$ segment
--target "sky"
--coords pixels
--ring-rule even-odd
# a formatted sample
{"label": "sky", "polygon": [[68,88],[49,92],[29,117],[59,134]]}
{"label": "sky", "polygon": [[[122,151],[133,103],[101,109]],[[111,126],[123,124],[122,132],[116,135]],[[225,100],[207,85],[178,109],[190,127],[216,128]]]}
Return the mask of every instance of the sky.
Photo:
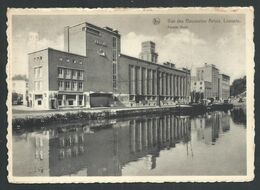
{"label": "sky", "polygon": [[[49,47],[63,51],[63,31],[65,26],[75,25],[84,22],[89,22],[98,26],[103,27],[108,26],[118,30],[121,35],[121,53],[132,56],[137,57],[141,50],[141,42],[148,40],[156,42],[156,50],[159,55],[158,60],[159,63],[170,61],[176,64],[177,68],[186,67],[192,70],[192,75],[195,75],[195,68],[205,65],[203,63],[214,64],[219,68],[220,72],[229,75],[232,81],[237,78],[243,77],[246,73],[245,36],[245,20],[244,15],[234,14],[230,15],[224,14],[215,15],[211,14],[197,15],[199,14],[167,14],[152,14],[146,15],[142,14],[122,15],[104,15],[100,14],[96,15],[17,15],[13,16],[12,31],[13,70],[12,71],[13,75],[20,74],[28,74],[28,53]],[[236,22],[229,23],[225,23],[224,20],[236,20]],[[154,18],[161,21],[154,25]],[[178,20],[183,22],[177,23]]]}

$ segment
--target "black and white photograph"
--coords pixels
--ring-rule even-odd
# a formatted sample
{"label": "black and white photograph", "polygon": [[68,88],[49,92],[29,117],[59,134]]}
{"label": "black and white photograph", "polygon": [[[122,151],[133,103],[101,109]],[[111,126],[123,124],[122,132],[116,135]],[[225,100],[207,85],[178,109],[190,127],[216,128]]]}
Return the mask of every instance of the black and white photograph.
{"label": "black and white photograph", "polygon": [[128,182],[180,182],[251,181],[254,177],[254,79],[253,7],[231,7],[229,8],[157,8],[135,9],[128,8],[92,9],[71,8],[67,9],[8,9],[7,15],[8,57],[7,73],[8,93],[8,180],[12,183],[61,183]]}

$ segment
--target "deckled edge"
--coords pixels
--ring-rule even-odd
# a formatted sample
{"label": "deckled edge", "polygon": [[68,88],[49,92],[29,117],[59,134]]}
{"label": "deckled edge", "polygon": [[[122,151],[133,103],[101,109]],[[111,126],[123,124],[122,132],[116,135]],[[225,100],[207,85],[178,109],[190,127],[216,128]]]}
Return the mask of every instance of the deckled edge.
{"label": "deckled edge", "polygon": [[6,24],[7,28],[6,32],[7,38],[7,57],[6,72],[7,78],[6,76],[7,90],[7,99],[6,103],[7,111],[7,134],[6,138],[7,142],[7,178],[10,183],[12,180],[12,155],[12,130],[12,105],[10,105],[11,101],[11,86],[12,82],[10,80],[11,75],[12,77],[11,61],[12,63],[11,57],[12,59],[11,52],[11,35],[12,37],[11,30],[12,32],[11,17],[10,8],[7,8],[7,14],[6,12],[7,20]]}
{"label": "deckled edge", "polygon": [[[255,136],[254,101],[254,80],[255,68],[254,57],[255,53],[254,38],[254,9],[252,6],[249,7],[191,7],[169,8],[171,7],[163,8],[90,8],[33,8],[8,8],[7,11],[7,30],[6,30],[8,42],[8,47],[7,66],[6,66],[8,94],[6,104],[7,108],[8,120],[7,140],[8,160],[7,168],[8,176],[8,181],[11,183],[25,184],[60,183],[121,183],[153,183],[176,182],[176,183],[183,182],[201,182],[205,183],[224,182],[249,182],[254,180],[254,170],[255,172],[254,159],[255,147],[254,140]],[[240,13],[241,9],[246,17],[245,25],[246,25],[246,43],[248,51],[246,53],[247,60],[246,61],[250,66],[247,72],[247,142],[247,176],[173,176],[169,177],[163,176],[146,176],[124,177],[126,176],[118,177],[51,177],[14,177],[12,171],[12,113],[11,96],[12,84],[10,78],[12,75],[12,51],[11,53],[12,45],[10,42],[12,41],[12,17],[16,12],[22,12],[24,16],[26,12],[32,14],[40,13],[37,11],[44,11],[49,14],[53,11],[61,11],[88,11],[88,13],[99,11],[107,11],[106,14],[114,11],[115,9],[118,11],[128,9],[128,14],[136,14],[135,11],[146,11],[147,15],[154,11],[183,11],[183,13],[173,13],[176,14],[192,14],[186,10],[193,11],[208,11],[208,13],[197,13],[200,14],[206,14],[214,12],[214,14],[229,12],[226,14],[233,12]],[[248,87],[253,88],[249,93]],[[144,178],[144,180],[140,180],[140,178]],[[76,16],[75,12],[72,13]]]}

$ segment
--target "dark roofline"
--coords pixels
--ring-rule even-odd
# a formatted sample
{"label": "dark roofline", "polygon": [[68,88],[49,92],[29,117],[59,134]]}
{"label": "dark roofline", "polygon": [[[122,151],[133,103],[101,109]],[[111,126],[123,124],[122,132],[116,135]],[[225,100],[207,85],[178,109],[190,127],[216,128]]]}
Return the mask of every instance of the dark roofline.
{"label": "dark roofline", "polygon": [[23,81],[28,82],[28,79],[13,79],[12,77],[12,81]]}
{"label": "dark roofline", "polygon": [[[152,64],[153,65],[162,67],[176,71],[179,71],[185,73],[189,73],[185,71],[180,69],[174,68],[169,67],[164,65],[155,63],[140,59],[140,58],[133,57],[128,55],[122,54],[119,55],[121,56],[132,59],[139,61],[144,62],[148,64]],[[188,71],[190,71],[189,69]]]}
{"label": "dark roofline", "polygon": [[222,75],[226,77],[230,78],[230,76],[222,73],[223,74],[219,74]]}
{"label": "dark roofline", "polygon": [[[96,25],[86,22],[85,21],[86,25],[90,25],[89,26],[97,28],[102,30],[113,34],[118,36],[122,36],[118,33],[120,32],[114,32],[116,31],[109,30],[103,27],[100,27]],[[118,31],[116,28],[115,30]],[[113,28],[112,29],[114,30]]]}
{"label": "dark roofline", "polygon": [[[113,34],[118,36],[122,36],[119,34],[119,31],[118,33],[104,28],[90,23],[88,22],[83,22],[75,25],[63,27],[66,28],[66,27],[71,28],[84,24],[87,26],[89,25],[89,26],[102,30]],[[116,31],[118,31],[117,28]]]}
{"label": "dark roofline", "polygon": [[142,44],[145,43],[149,42],[150,43],[154,44],[156,43],[150,40],[146,41],[143,41]]}
{"label": "dark roofline", "polygon": [[34,52],[28,53],[28,55],[43,51],[47,50],[59,52],[68,54],[78,56],[85,58],[88,58],[85,56],[81,55],[69,52],[64,51],[51,48],[47,47],[49,48],[47,48],[40,50]]}
{"label": "dark roofline", "polygon": [[78,56],[85,58],[87,58],[87,56],[85,56],[73,53],[64,51],[51,48],[47,48],[52,51],[56,51],[64,53],[73,55]]}
{"label": "dark roofline", "polygon": [[48,50],[48,48],[46,48],[44,49],[39,50],[32,52],[28,53],[28,55],[32,54],[43,51]]}

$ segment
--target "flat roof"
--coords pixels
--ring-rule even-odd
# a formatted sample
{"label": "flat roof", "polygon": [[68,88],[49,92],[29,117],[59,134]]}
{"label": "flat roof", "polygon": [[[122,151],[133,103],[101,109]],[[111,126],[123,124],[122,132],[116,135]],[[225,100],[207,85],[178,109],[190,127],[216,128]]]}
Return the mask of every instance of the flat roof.
{"label": "flat roof", "polygon": [[154,44],[156,43],[150,40],[148,41],[143,41],[142,44],[149,43]]}
{"label": "flat roof", "polygon": [[67,54],[78,56],[85,58],[88,58],[85,56],[81,55],[69,52],[59,50],[51,48],[47,47],[49,48],[47,48],[40,50],[34,52],[28,53],[28,55],[43,51],[52,50],[50,51],[55,51]]}
{"label": "flat roof", "polygon": [[172,68],[168,66],[161,64],[159,64],[151,62],[138,58],[123,54],[120,54],[120,56],[122,56],[132,59],[139,61],[140,61],[150,64],[157,66],[163,67],[169,69],[182,72],[185,73],[189,73],[187,71],[191,71],[187,69],[188,70],[186,71],[181,69],[173,68]]}
{"label": "flat roof", "polygon": [[225,77],[230,78],[230,76],[222,73],[223,74],[219,74]]}
{"label": "flat roof", "polygon": [[75,25],[69,26],[64,27],[64,28],[68,27],[71,28],[79,26],[83,24],[87,24],[85,25],[90,26],[104,31],[114,34],[118,36],[120,36],[120,35],[117,29],[115,29],[111,28],[111,29],[112,30],[106,29],[111,27],[104,26],[106,27],[100,27],[96,25],[86,22],[83,22]]}

